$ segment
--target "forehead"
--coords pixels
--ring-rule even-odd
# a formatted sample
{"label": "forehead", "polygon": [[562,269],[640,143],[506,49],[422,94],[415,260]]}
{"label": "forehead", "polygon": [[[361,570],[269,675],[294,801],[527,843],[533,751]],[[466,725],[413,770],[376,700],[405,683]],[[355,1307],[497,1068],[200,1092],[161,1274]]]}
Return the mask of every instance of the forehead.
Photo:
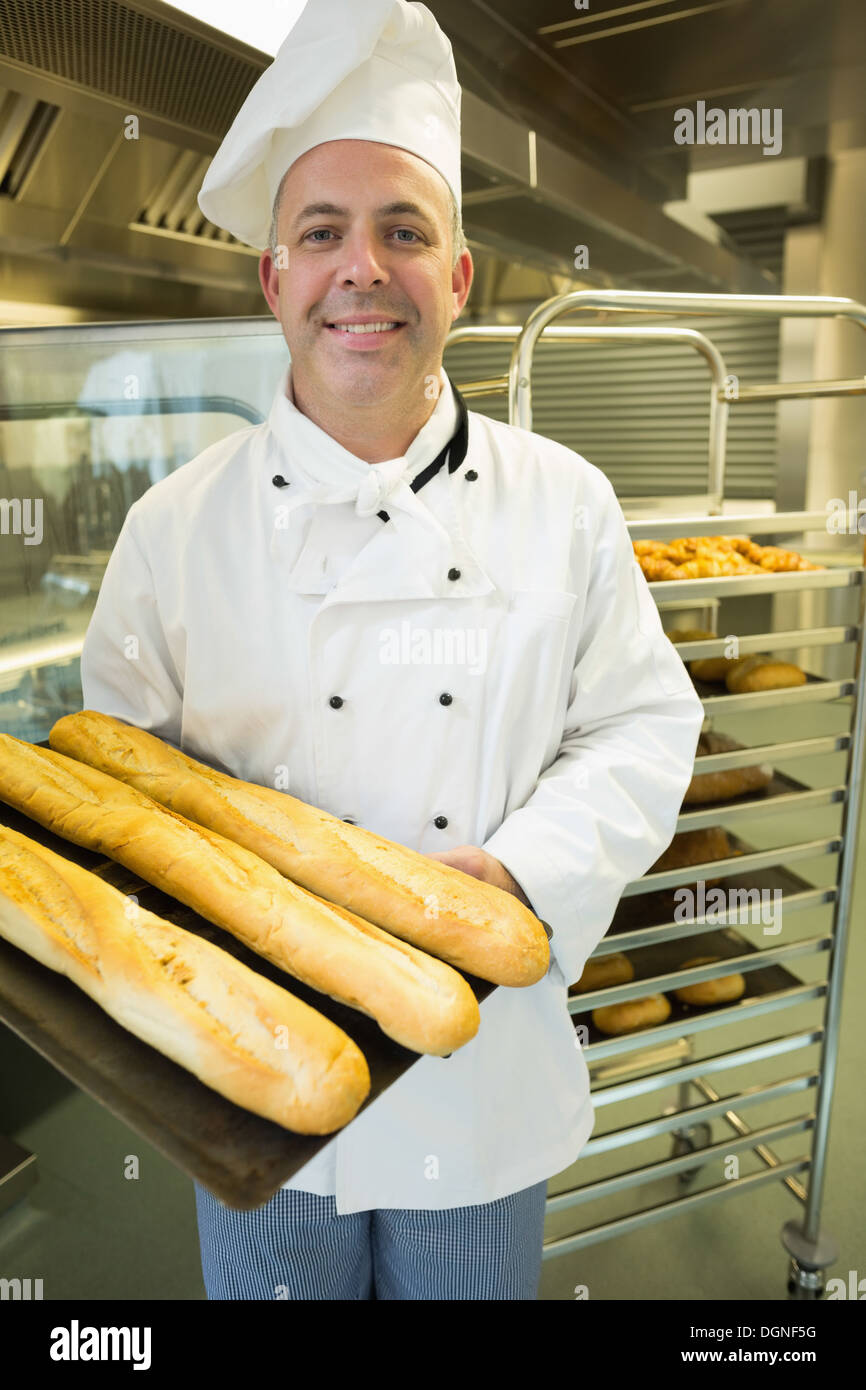
{"label": "forehead", "polygon": [[433,217],[442,217],[450,221],[450,199],[447,185],[441,174],[424,159],[396,146],[365,140],[338,140],[320,144],[307,151],[291,165],[283,180],[281,204],[283,212],[299,206],[313,194],[317,200],[327,200],[347,207],[368,208],[383,205],[398,196],[411,197]]}

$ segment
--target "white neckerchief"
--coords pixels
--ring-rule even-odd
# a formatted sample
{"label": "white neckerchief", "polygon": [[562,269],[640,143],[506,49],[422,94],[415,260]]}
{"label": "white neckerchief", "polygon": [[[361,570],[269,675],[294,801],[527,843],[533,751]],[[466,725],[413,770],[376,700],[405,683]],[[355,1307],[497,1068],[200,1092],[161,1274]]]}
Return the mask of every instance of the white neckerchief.
{"label": "white neckerchief", "polygon": [[349,452],[297,408],[291,395],[291,370],[289,366],[275,396],[267,422],[286,462],[284,474],[290,486],[279,489],[279,504],[289,511],[303,505],[324,505],[354,501],[356,514],[367,518],[386,508],[396,529],[401,529],[408,517],[439,534],[440,540],[450,544],[449,534],[409,484],[437,456],[456,431],[459,415],[451,384],[444,371],[440,372],[440,392],[433,412],[401,456],[372,465]]}

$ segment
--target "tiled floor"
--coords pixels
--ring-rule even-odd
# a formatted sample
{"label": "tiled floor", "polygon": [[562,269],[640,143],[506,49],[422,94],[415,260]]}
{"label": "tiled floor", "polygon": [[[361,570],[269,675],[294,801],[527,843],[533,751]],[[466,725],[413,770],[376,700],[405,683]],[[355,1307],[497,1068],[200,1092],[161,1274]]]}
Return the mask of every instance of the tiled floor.
{"label": "tiled floor", "polygon": [[[39,1155],[40,1180],[28,1197],[0,1219],[0,1275],[42,1278],[46,1299],[203,1299],[192,1184],[177,1169],[86,1095],[72,1087],[27,1046],[5,1029],[0,1030],[0,1129]],[[574,1299],[576,1286],[587,1286],[590,1299],[784,1299],[787,1261],[778,1236],[783,1223],[802,1210],[795,1197],[775,1181],[754,1192],[738,1195],[544,1263],[540,1298]],[[862,927],[866,893],[866,874],[860,873],[852,917],[822,1225],[839,1242],[840,1256],[830,1275],[866,1274],[866,1226],[862,1148],[866,1125],[861,1065],[866,1048],[866,1013],[861,1006],[862,983],[866,978],[866,941]],[[714,1079],[721,1093],[814,1068],[818,1050],[813,1047]],[[651,1141],[632,1159],[625,1150],[617,1162],[585,1159],[551,1181],[551,1193],[600,1173],[666,1157],[665,1141]],[[548,1218],[548,1239],[629,1211],[629,1203],[621,1199],[590,1218],[587,1207]],[[819,1006],[805,1005],[752,1024],[747,1037],[771,1036],[816,1022]],[[813,1108],[814,1090],[743,1116],[754,1125]],[[827,821],[793,817],[785,826],[785,839],[808,839],[834,829],[832,808]],[[630,1207],[663,1203],[677,1196],[676,1182],[670,1181],[640,1188]],[[599,1113],[596,1133],[649,1113],[647,1101],[618,1106],[616,1118]],[[826,931],[830,915],[826,911],[800,915],[794,935]],[[796,962],[794,969],[802,979],[819,978],[826,966],[825,955]],[[758,817],[748,823],[748,836],[755,845],[772,842],[771,822]],[[730,1049],[747,1039],[740,1034],[701,1042],[702,1052]],[[827,880],[831,859],[797,866],[816,882]],[[807,1150],[807,1136],[799,1135],[777,1146],[786,1159]],[[138,1180],[124,1178],[124,1162],[131,1153],[141,1160]],[[814,768],[815,782],[840,772],[838,760]],[[652,1105],[656,1113],[676,1095],[674,1090],[657,1093]],[[765,1171],[751,1153],[742,1160],[742,1172]],[[719,1184],[720,1172],[702,1174],[696,1186]],[[866,833],[861,833],[859,864],[866,863]],[[720,1141],[729,1130],[717,1122],[712,1137]],[[767,730],[754,728],[750,736],[761,742]],[[825,711],[829,729],[839,712]],[[815,715],[814,733],[824,716]]]}

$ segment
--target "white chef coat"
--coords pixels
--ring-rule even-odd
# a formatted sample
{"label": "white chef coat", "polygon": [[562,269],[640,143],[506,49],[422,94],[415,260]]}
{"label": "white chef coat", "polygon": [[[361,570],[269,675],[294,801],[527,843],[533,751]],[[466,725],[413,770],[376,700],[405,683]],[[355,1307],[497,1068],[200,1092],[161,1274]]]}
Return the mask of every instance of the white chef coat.
{"label": "white chef coat", "polygon": [[438,1209],[490,1201],[555,1175],[575,1160],[594,1127],[588,1073],[567,1008],[567,989],[605,933],[625,884],[644,873],[670,841],[691,770],[703,712],[684,667],[662,630],[609,481],[582,457],[545,437],[470,412],[467,458],[452,474],[445,466],[416,494],[407,486],[449,440],[459,417],[445,371],[436,407],[402,458],[371,466],[345,450],[293,406],[289,367],[265,423],[229,435],[150,488],[130,509],[110,559],[80,661],[84,704],[151,731],[196,757],[253,783],[284,786],[292,795],[426,854],[465,843],[482,846],[505,865],[553,933],[549,973],[531,988],[497,988],[482,1004],[479,1034],[448,1058],[423,1056],[285,1185],[335,1195],[339,1214],[377,1208]]}

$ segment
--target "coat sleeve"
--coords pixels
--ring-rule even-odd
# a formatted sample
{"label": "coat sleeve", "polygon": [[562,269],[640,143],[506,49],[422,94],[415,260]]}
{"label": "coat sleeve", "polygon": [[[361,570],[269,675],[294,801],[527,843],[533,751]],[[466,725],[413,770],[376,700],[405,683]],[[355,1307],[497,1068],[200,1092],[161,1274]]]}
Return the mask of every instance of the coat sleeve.
{"label": "coat sleeve", "polygon": [[81,667],[83,706],[116,717],[180,746],[183,686],[181,677],[171,653],[160,617],[154,576],[138,531],[138,515],[134,505],[128,513],[111,555],[82,648]]}
{"label": "coat sleeve", "polygon": [[597,520],[591,547],[588,590],[559,749],[523,805],[509,814],[482,848],[501,861],[523,889],[537,915],[553,929],[551,952],[567,983],[577,981],[587,959],[606,932],[625,886],[648,870],[671,840],[690,778],[704,711],[681,660],[663,632],[658,612],[636,560],[622,513],[609,482],[601,477],[601,496],[589,510]]}

